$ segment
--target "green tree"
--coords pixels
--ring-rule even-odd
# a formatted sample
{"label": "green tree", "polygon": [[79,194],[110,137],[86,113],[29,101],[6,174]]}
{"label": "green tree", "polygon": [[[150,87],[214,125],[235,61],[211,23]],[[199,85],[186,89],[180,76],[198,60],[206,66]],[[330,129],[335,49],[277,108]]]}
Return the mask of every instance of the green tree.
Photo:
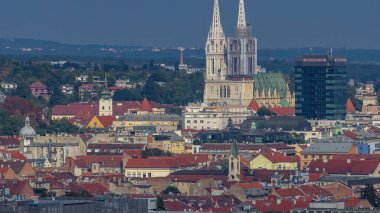
{"label": "green tree", "polygon": [[0,135],[4,135],[13,136],[18,135],[21,128],[23,127],[24,123],[22,117],[12,116],[6,110],[2,109],[0,109],[0,120],[3,122],[0,122]]}
{"label": "green tree", "polygon": [[361,198],[363,199],[367,199],[370,204],[374,207],[379,207],[380,202],[379,198],[377,194],[377,192],[373,185],[367,184],[361,191]]}
{"label": "green tree", "polygon": [[178,188],[173,186],[170,186],[168,187],[160,193],[168,195],[171,194],[180,194],[180,192]]}
{"label": "green tree", "polygon": [[65,121],[52,121],[50,125],[47,129],[47,133],[52,133],[57,134],[61,133],[74,134],[79,134],[83,133],[83,129],[82,131],[79,127]]}
{"label": "green tree", "polygon": [[143,97],[141,95],[141,90],[139,89],[128,89],[126,90],[120,90],[116,91],[115,95],[113,96],[113,100],[116,101],[139,101],[143,99]]}

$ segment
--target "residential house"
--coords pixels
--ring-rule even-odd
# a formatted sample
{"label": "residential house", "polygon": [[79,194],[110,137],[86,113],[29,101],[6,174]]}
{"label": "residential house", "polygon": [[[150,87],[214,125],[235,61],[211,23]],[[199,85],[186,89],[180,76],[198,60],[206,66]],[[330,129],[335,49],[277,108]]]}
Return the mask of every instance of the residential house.
{"label": "residential house", "polygon": [[48,95],[48,90],[46,85],[40,82],[36,82],[34,83],[30,86],[31,92],[33,96],[44,96]]}
{"label": "residential house", "polygon": [[250,169],[259,169],[278,170],[297,170],[297,164],[299,159],[295,157],[289,157],[283,154],[283,153],[274,152],[270,152],[268,153],[264,153],[256,155],[249,163],[250,167]]}
{"label": "residential house", "polygon": [[114,119],[115,121],[115,116],[94,116],[92,120],[88,123],[87,128],[94,129],[110,129],[112,126]]}
{"label": "residential house", "polygon": [[301,170],[305,168],[312,160],[317,159],[331,159],[334,155],[345,154],[356,154],[357,152],[357,145],[353,143],[347,142],[318,142],[313,144],[301,151],[300,160],[300,168]]}
{"label": "residential house", "polygon": [[4,195],[8,200],[12,200],[19,201],[29,200],[34,196],[34,192],[32,188],[27,180],[0,180],[0,188],[4,190]]}

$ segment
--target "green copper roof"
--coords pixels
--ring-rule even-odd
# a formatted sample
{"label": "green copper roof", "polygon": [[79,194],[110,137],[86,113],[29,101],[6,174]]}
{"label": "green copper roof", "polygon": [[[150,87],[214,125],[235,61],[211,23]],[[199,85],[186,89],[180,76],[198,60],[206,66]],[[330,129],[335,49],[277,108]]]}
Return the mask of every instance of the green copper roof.
{"label": "green copper roof", "polygon": [[281,107],[290,107],[290,105],[285,99],[281,99],[280,102]]}
{"label": "green copper roof", "polygon": [[284,98],[286,97],[286,93],[288,86],[286,81],[282,73],[274,73],[268,72],[270,73],[259,73],[255,75],[254,84],[254,93],[258,90],[261,95],[263,89],[265,94],[267,94],[269,89],[273,95],[275,88],[280,98]]}
{"label": "green copper roof", "polygon": [[233,157],[237,157],[239,154],[237,143],[237,142],[235,139],[231,146],[230,155],[235,156]]}

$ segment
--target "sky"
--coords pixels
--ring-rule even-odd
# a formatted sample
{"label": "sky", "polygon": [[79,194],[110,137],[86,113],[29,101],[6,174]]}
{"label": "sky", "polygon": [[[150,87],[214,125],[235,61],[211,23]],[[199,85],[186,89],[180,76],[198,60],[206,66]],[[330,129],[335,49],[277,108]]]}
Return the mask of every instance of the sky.
{"label": "sky", "polygon": [[[0,0],[0,38],[28,38],[57,41],[62,43],[85,44],[134,45],[143,46],[166,47],[203,47],[205,43],[212,18],[213,0]],[[340,48],[338,47],[380,49],[380,0],[246,0],[247,22],[253,25],[254,35],[258,38],[258,48],[324,47]],[[219,0],[221,9],[221,20],[226,36],[232,35],[237,16],[238,0]]]}

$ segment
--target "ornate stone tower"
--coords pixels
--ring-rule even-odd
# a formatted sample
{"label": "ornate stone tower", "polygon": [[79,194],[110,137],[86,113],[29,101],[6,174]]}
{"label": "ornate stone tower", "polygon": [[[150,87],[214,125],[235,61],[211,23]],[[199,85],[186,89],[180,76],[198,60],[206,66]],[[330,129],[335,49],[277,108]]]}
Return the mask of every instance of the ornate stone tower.
{"label": "ornate stone tower", "polygon": [[99,116],[112,116],[113,114],[113,102],[111,97],[110,94],[106,93],[103,93],[99,101]]}
{"label": "ornate stone tower", "polygon": [[215,0],[214,2],[213,19],[208,36],[206,44],[206,80],[219,80],[224,79],[226,74],[225,53],[225,37],[221,23],[220,18],[219,4],[218,0]]}
{"label": "ornate stone tower", "polygon": [[[204,102],[209,105],[222,103],[231,106],[240,106],[247,107],[253,97],[253,80],[252,75],[248,76],[236,76],[239,78],[229,78],[227,71],[232,68],[227,68],[226,61],[227,48],[223,31],[220,21],[219,5],[218,0],[215,0],[213,16],[213,20],[206,44],[206,68],[205,81]],[[243,32],[238,35],[248,31],[245,21],[244,2],[241,0],[237,30]],[[251,67],[256,65],[252,62],[252,66],[248,66],[247,64],[238,67],[239,72],[245,72],[250,73],[247,71],[239,71],[245,67],[245,66],[252,70],[256,69]],[[236,57],[240,56],[241,52],[236,53]],[[253,45],[248,47],[249,52],[253,46]],[[255,59],[251,57],[250,59]]]}
{"label": "ornate stone tower", "polygon": [[246,24],[245,9],[244,0],[239,0],[239,8],[237,24],[234,31],[234,37],[228,38],[227,43],[228,47],[227,49],[228,71],[228,78],[237,78],[253,76],[257,70],[257,39],[250,34],[252,34],[252,30],[251,26]]}
{"label": "ornate stone tower", "polygon": [[229,157],[229,169],[228,180],[231,181],[240,181],[240,177],[239,179],[240,173],[240,169],[241,171],[240,164],[240,158],[238,150],[238,148],[236,140],[232,143]]}

